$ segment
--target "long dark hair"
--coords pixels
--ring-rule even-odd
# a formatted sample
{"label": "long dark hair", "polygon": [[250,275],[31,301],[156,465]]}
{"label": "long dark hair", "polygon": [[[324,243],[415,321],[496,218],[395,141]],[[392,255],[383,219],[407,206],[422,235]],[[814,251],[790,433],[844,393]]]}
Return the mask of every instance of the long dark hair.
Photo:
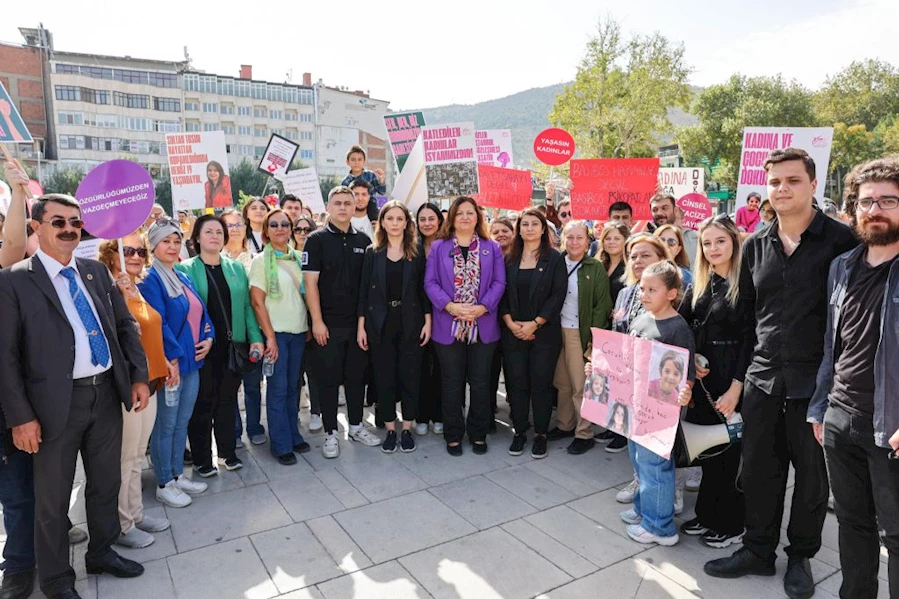
{"label": "long dark hair", "polygon": [[474,232],[481,240],[489,240],[490,236],[485,223],[485,218],[480,208],[475,199],[467,196],[459,196],[453,202],[448,212],[446,219],[442,224],[440,229],[436,237],[438,239],[450,239],[455,235],[454,221],[462,204],[468,203],[472,205],[475,211],[477,220]]}
{"label": "long dark hair", "polygon": [[418,219],[422,211],[427,209],[432,211],[436,214],[438,221],[438,230],[435,234],[435,239],[444,223],[445,219],[439,206],[431,202],[428,202],[420,205],[416,212],[416,226],[419,235],[423,240],[424,238],[418,226]]}
{"label": "long dark hair", "polygon": [[[207,171],[211,167],[218,171],[219,175],[218,182],[210,185],[210,196],[214,196],[223,183],[226,175],[222,166],[219,162],[215,161],[210,161],[207,166]],[[207,182],[212,183],[208,178],[207,174]]]}
{"label": "long dark hair", "polygon": [[536,218],[541,222],[543,229],[541,236],[540,245],[537,254],[537,259],[539,260],[546,256],[553,248],[550,240],[548,222],[542,212],[535,207],[530,207],[521,212],[515,226],[515,237],[513,241],[512,246],[506,258],[506,262],[510,264],[515,264],[519,263],[522,257],[524,246],[524,242],[521,236],[521,224],[524,218],[528,216],[532,216]]}
{"label": "long dark hair", "polygon": [[405,260],[413,260],[418,254],[418,245],[416,239],[416,227],[412,222],[412,218],[408,209],[402,202],[395,200],[391,200],[384,204],[379,213],[375,229],[373,246],[376,251],[387,251],[389,244],[387,232],[383,227],[383,221],[389,211],[393,209],[401,209],[407,221],[403,233],[402,247],[403,251],[403,256]]}

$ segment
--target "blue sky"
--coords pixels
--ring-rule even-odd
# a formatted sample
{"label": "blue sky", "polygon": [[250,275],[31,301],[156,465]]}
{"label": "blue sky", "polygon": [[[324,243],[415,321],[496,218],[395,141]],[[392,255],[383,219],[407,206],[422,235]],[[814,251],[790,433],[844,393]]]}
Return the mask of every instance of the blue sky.
{"label": "blue sky", "polygon": [[300,82],[304,71],[329,85],[368,90],[376,98],[389,100],[393,109],[429,107],[454,103],[470,104],[572,79],[599,16],[618,19],[626,33],[660,32],[671,40],[684,43],[688,62],[695,68],[690,83],[703,86],[723,81],[735,71],[751,75],[783,74],[813,87],[855,59],[879,58],[899,65],[899,0],[683,0],[552,0],[458,0],[443,3],[407,0],[319,2],[192,2],[159,0],[141,5],[47,0],[28,2],[5,2],[0,21],[0,41],[19,42],[18,26],[36,27],[39,21],[53,33],[58,50],[176,60],[183,59],[183,46],[188,46],[195,69],[236,76],[241,63],[254,65],[254,78],[283,82],[292,68],[294,82]]}

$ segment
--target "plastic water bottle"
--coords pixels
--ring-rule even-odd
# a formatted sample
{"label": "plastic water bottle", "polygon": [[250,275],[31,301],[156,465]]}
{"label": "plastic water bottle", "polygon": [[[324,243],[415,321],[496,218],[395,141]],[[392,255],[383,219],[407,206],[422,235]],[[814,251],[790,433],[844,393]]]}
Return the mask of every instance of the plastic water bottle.
{"label": "plastic water bottle", "polygon": [[249,360],[251,363],[255,363],[259,361],[262,356],[262,352],[260,352],[258,348],[254,348],[249,355]]}
{"label": "plastic water bottle", "polygon": [[263,363],[262,372],[264,377],[269,377],[273,376],[274,372],[274,362],[266,358]]}
{"label": "plastic water bottle", "polygon": [[180,384],[173,386],[165,386],[165,403],[167,407],[175,407],[179,404],[180,396]]}

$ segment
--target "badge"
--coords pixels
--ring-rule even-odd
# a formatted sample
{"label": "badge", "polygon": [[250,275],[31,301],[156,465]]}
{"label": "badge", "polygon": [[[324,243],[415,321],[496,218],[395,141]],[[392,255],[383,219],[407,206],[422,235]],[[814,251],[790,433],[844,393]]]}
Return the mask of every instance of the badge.
{"label": "badge", "polygon": [[88,273],[86,276],[87,280],[89,281],[93,280],[93,278],[92,274]]}

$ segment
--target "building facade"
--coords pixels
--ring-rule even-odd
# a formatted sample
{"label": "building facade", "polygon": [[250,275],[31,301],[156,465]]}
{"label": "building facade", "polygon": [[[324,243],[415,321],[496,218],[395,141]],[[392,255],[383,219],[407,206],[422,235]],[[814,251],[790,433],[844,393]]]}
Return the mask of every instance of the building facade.
{"label": "building facade", "polygon": [[44,50],[40,45],[24,46],[0,43],[0,80],[16,106],[34,140],[34,144],[11,144],[7,147],[13,155],[24,164],[38,171],[45,160],[55,158],[52,148],[48,143],[52,133],[47,117],[48,111],[45,72]]}

